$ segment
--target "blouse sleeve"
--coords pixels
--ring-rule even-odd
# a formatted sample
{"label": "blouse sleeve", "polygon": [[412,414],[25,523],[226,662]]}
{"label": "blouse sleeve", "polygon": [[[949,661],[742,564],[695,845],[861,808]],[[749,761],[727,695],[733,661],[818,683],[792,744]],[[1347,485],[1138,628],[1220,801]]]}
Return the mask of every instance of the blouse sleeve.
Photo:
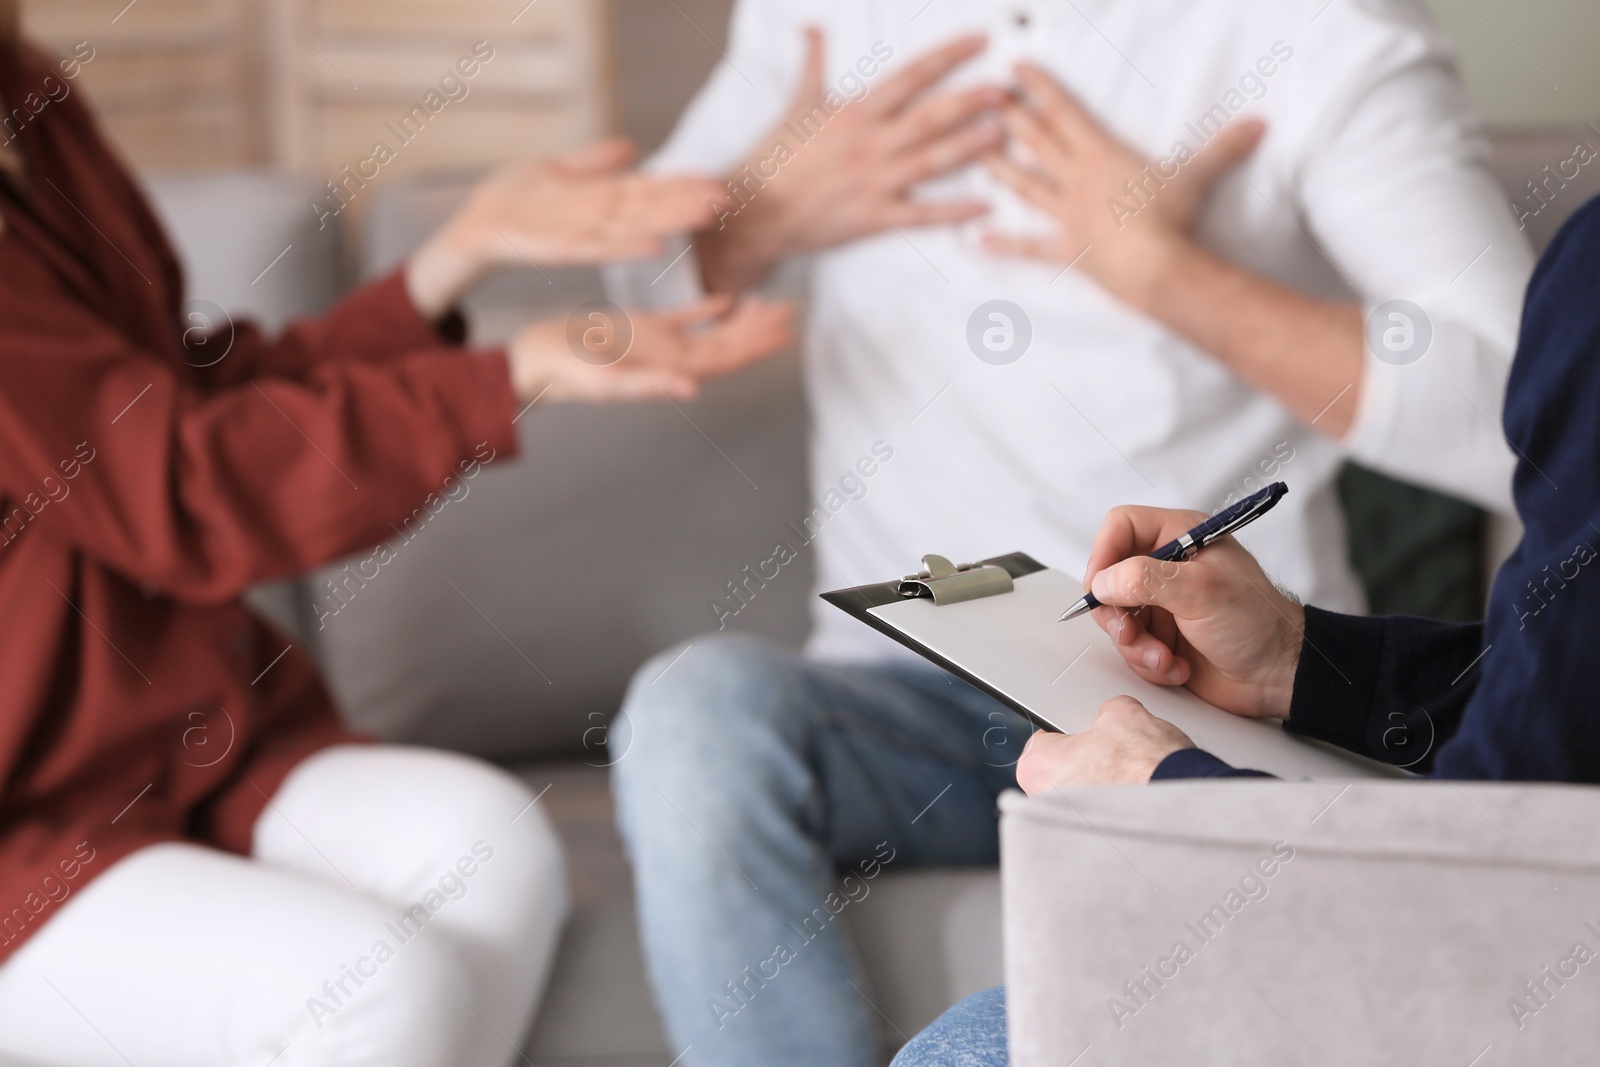
{"label": "blouse sleeve", "polygon": [[277,336],[271,338],[250,322],[214,322],[199,316],[186,323],[182,344],[193,355],[188,361],[196,370],[194,381],[206,388],[226,387],[266,374],[302,380],[318,367],[340,363],[382,364],[416,351],[461,346],[467,334],[464,320],[453,312],[437,323],[429,322],[414,308],[405,286],[403,270],[397,270],[350,293],[322,316],[294,323]]}
{"label": "blouse sleeve", "polygon": [[393,526],[468,461],[515,451],[512,392],[505,354],[453,351],[416,323],[362,322],[387,301],[380,287],[361,294],[327,319],[292,331],[283,346],[254,353],[261,373],[217,387],[198,385],[184,367],[134,345],[84,308],[0,293],[0,550],[19,537],[59,537],[111,569],[180,599],[210,603],[231,598],[253,583],[287,576],[392,536]]}

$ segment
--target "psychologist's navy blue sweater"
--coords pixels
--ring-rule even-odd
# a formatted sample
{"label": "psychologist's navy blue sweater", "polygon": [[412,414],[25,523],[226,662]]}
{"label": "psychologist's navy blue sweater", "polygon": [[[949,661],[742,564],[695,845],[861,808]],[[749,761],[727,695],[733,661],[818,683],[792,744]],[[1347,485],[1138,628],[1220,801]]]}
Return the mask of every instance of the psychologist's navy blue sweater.
{"label": "psychologist's navy blue sweater", "polygon": [[[1287,728],[1437,778],[1600,783],[1600,472],[1600,205],[1597,198],[1569,220],[1539,263],[1530,285],[1504,411],[1504,432],[1519,457],[1514,482],[1515,504],[1526,530],[1522,542],[1496,575],[1484,624],[1465,626],[1404,617],[1370,618],[1339,615],[1310,607]],[[1194,749],[1172,754],[1152,778],[1253,775]]]}

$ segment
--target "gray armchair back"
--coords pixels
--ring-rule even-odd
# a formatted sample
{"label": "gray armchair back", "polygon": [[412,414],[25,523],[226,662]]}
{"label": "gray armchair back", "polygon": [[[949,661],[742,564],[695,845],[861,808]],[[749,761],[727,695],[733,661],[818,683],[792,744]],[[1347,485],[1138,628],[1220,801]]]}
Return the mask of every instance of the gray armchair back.
{"label": "gray armchair back", "polygon": [[1165,783],[1147,788],[1078,790],[1036,799],[1004,797],[1002,851],[1005,964],[1013,1067],[1145,1065],[1538,1065],[1591,1063],[1600,1010],[1600,795],[1595,788],[1480,784],[1218,782]]}

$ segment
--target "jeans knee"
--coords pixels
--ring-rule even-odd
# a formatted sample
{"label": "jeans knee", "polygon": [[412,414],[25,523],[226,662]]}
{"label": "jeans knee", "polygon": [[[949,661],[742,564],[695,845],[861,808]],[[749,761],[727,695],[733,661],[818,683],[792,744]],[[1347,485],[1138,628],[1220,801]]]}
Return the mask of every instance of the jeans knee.
{"label": "jeans knee", "polygon": [[755,639],[719,634],[667,651],[647,662],[635,675],[622,710],[609,735],[611,769],[619,819],[626,837],[649,834],[648,820],[690,817],[702,826],[770,790],[774,769],[790,762],[803,734],[800,679],[804,667],[797,655]]}
{"label": "jeans knee", "polygon": [[1008,1060],[1004,987],[995,987],[973,995],[953,1006],[905,1045],[893,1061],[890,1067],[1006,1067]]}
{"label": "jeans knee", "polygon": [[670,773],[684,754],[703,762],[732,747],[748,746],[750,736],[780,728],[792,697],[799,660],[795,655],[753,639],[729,635],[702,638],[651,659],[636,673],[624,702],[621,719],[611,736],[624,751],[613,755],[615,769],[625,776],[645,765]]}

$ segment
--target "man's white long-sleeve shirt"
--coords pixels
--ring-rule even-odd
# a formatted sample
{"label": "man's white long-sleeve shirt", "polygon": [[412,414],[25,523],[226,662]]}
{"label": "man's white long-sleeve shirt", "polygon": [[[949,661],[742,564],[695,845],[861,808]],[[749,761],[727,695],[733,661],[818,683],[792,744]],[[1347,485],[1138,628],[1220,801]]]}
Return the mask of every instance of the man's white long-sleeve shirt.
{"label": "man's white long-sleeve shirt", "polygon": [[[1405,364],[1366,355],[1355,424],[1342,442],[1331,442],[1163,324],[1122,306],[1081,270],[999,257],[980,248],[975,227],[891,231],[813,257],[805,357],[811,417],[812,522],[805,524],[823,589],[883,580],[910,571],[927,551],[966,561],[1020,549],[1066,571],[1081,570],[1106,509],[1124,503],[1213,510],[1276,478],[1290,483],[1291,494],[1242,538],[1284,586],[1322,607],[1359,611],[1363,600],[1349,563],[1333,480],[1344,457],[1507,513],[1513,459],[1498,424],[1531,256],[1504,197],[1483,167],[1487,146],[1446,44],[1416,3],[1397,0],[739,0],[726,56],[651,166],[656,171],[730,173],[751,157],[775,160],[806,151],[805,130],[776,131],[798,79],[806,24],[827,31],[826,81],[841,96],[868,93],[919,55],[963,32],[986,32],[990,47],[946,85],[1012,80],[1012,66],[1024,57],[1047,68],[1110,130],[1153,161],[1200,148],[1227,116],[1261,116],[1269,132],[1254,157],[1220,183],[1196,233],[1204,246],[1241,267],[1313,295],[1374,307],[1399,299],[1423,308],[1433,339],[1424,357]],[[1022,359],[999,364],[978,358],[967,337],[975,310],[998,298],[1022,308],[1033,335]],[[1040,232],[1052,224],[973,167],[918,191],[925,198],[980,194],[993,204],[989,227]],[[812,653],[835,659],[884,655],[886,641],[825,604],[817,612]],[[683,299],[698,290],[698,266],[688,254],[659,279],[660,263],[617,273],[631,299]],[[849,476],[878,441],[893,452],[869,477]],[[762,195],[760,173],[742,182],[745,197]]]}

